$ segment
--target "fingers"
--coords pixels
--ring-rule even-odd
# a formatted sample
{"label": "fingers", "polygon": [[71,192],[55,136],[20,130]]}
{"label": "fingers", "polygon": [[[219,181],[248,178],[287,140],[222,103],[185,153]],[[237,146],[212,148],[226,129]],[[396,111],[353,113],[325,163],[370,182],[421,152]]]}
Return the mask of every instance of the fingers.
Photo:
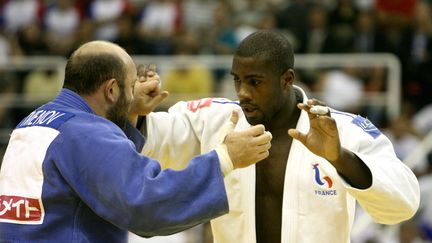
{"label": "fingers", "polygon": [[239,115],[237,111],[233,110],[231,114],[231,118],[230,119],[233,124],[236,125],[239,119]]}
{"label": "fingers", "polygon": [[145,76],[146,74],[147,78],[150,78],[154,76],[155,75],[157,75],[156,69],[156,65],[154,64],[150,64],[146,66],[145,71]]}
{"label": "fingers", "polygon": [[139,64],[137,68],[137,73],[139,80],[139,82],[143,82],[152,81],[154,80],[159,82],[160,84],[160,78],[156,71],[156,66],[155,64],[151,64],[147,65]]}
{"label": "fingers", "polygon": [[[268,137],[265,138],[266,142],[265,143],[258,145],[258,149],[260,152],[261,153],[266,151],[270,149],[271,147],[271,143],[269,139],[268,141]],[[270,138],[271,140],[271,137]]]}
{"label": "fingers", "polygon": [[311,106],[314,105],[326,106],[326,103],[317,99],[313,98],[311,100],[310,98],[307,102],[307,104]]}
{"label": "fingers", "polygon": [[298,140],[304,144],[305,144],[306,140],[306,135],[302,133],[295,129],[289,129],[288,131],[288,135],[294,138],[294,139]]}
{"label": "fingers", "polygon": [[137,76],[140,77],[145,77],[146,73],[146,66],[143,64],[139,64],[137,67]]}
{"label": "fingers", "polygon": [[271,147],[270,142],[272,139],[272,134],[270,132],[266,131],[265,132],[259,135],[252,138],[251,140],[251,144],[254,145],[262,145],[266,146],[266,144],[269,144]]}
{"label": "fingers", "polygon": [[[145,94],[149,94],[155,92],[157,92],[159,88],[159,85],[157,81],[149,81],[145,82],[141,82],[138,84],[137,82],[135,89],[136,89],[144,93]],[[136,87],[139,85],[141,87]]]}
{"label": "fingers", "polygon": [[323,130],[327,135],[332,136],[336,136],[337,132],[337,125],[335,119],[331,117],[327,116],[320,116],[319,119],[320,123],[323,128]]}
{"label": "fingers", "polygon": [[258,125],[256,125],[249,128],[243,131],[246,135],[257,136],[258,136],[264,133],[265,132],[265,128],[264,125],[260,124]]}
{"label": "fingers", "polygon": [[267,150],[263,152],[258,154],[256,158],[257,158],[256,162],[262,161],[263,160],[269,156],[269,151]]}
{"label": "fingers", "polygon": [[317,115],[327,115],[329,112],[329,110],[327,106],[316,105],[311,107],[310,112]]}
{"label": "fingers", "polygon": [[166,98],[169,96],[169,92],[165,91],[163,91],[153,97],[152,99],[148,101],[148,106],[155,108],[157,106]]}
{"label": "fingers", "polygon": [[298,108],[306,111],[307,112],[308,112],[309,117],[311,120],[316,118],[320,116],[330,116],[330,110],[325,104],[325,103],[316,99],[310,99],[305,103],[301,103],[297,104]]}
{"label": "fingers", "polygon": [[316,115],[310,112],[311,106],[307,104],[302,103],[298,103],[297,106],[298,108],[303,110],[307,112],[310,120],[315,119],[316,117]]}
{"label": "fingers", "polygon": [[146,66],[146,70],[147,72],[150,71],[156,72],[156,64],[150,63],[152,64],[150,64]]}

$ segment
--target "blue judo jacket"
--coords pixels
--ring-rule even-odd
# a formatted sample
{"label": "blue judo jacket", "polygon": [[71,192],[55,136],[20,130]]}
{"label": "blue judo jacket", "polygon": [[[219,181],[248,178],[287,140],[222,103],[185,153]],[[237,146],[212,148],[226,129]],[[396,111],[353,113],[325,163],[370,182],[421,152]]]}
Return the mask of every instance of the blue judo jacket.
{"label": "blue judo jacket", "polygon": [[128,231],[146,237],[171,234],[207,221],[228,212],[228,203],[218,157],[215,151],[192,159],[188,167],[180,171],[168,169],[162,171],[158,162],[140,154],[143,138],[136,129],[126,129],[126,133],[110,121],[95,114],[84,100],[80,96],[68,89],[63,89],[55,99],[37,109],[24,119],[20,123],[12,133],[0,170],[0,242],[127,242]]}

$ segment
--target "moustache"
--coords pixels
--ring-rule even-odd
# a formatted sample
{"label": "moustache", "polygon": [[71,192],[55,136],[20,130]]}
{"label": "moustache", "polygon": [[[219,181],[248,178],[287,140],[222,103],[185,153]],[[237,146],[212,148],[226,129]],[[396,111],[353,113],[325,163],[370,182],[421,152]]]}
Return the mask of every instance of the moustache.
{"label": "moustache", "polygon": [[258,106],[257,105],[250,102],[241,102],[240,100],[240,107],[244,110],[254,110],[258,108]]}

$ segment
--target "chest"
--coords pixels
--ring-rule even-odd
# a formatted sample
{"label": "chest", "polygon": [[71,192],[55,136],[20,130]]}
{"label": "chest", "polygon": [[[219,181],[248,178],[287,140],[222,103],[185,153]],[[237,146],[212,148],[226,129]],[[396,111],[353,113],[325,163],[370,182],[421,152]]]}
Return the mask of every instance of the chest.
{"label": "chest", "polygon": [[256,165],[256,193],[259,195],[265,195],[269,194],[273,197],[282,198],[283,194],[283,189],[285,173],[288,158],[292,140],[287,134],[286,136],[282,137],[276,137],[276,139],[273,139],[269,157],[262,161]]}

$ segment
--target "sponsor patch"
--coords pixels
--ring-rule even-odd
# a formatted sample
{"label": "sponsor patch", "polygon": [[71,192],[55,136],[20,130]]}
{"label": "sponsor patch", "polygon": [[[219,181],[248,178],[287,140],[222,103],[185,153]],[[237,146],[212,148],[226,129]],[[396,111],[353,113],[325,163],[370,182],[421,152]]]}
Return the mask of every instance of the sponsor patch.
{"label": "sponsor patch", "polygon": [[188,102],[187,105],[188,110],[195,112],[199,109],[206,107],[210,107],[210,106],[212,102],[212,98],[205,98],[203,99],[197,100],[193,100]]}
{"label": "sponsor patch", "polygon": [[38,224],[42,223],[44,211],[40,199],[31,198],[16,196],[0,195],[0,222],[8,222],[26,224]]}
{"label": "sponsor patch", "polygon": [[352,122],[353,123],[358,126],[364,131],[375,139],[379,136],[381,135],[381,133],[379,129],[371,122],[367,119],[363,117],[359,116],[358,116],[354,118]]}

